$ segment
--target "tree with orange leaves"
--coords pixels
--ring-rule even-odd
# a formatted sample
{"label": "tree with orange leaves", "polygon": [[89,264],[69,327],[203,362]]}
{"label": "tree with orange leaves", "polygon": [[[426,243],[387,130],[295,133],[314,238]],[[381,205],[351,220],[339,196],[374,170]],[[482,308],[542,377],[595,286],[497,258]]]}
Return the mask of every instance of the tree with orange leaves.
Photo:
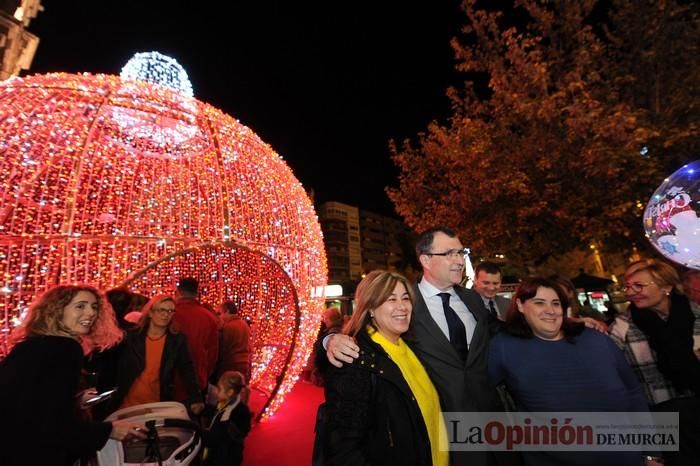
{"label": "tree with orange leaves", "polygon": [[[657,46],[653,41],[639,42],[640,25],[646,20],[632,14],[638,2],[614,0],[603,3],[595,0],[563,1],[516,0],[514,9],[505,11],[478,8],[476,0],[464,0],[463,7],[468,19],[463,40],[452,40],[459,69],[469,78],[463,89],[448,89],[454,113],[447,124],[432,123],[416,142],[391,143],[392,158],[400,170],[398,187],[386,190],[400,215],[417,231],[440,222],[457,228],[464,242],[479,255],[506,254],[511,262],[535,267],[554,256],[603,240],[607,245],[629,247],[642,236],[641,211],[656,185],[700,144],[698,93],[687,87],[675,89],[672,108],[665,108],[666,115],[684,114],[683,123],[658,117],[633,88],[646,93],[643,61],[666,59],[686,64],[674,70],[659,70],[664,79],[677,74],[683,86],[695,86],[686,76],[697,76],[698,59],[686,61],[669,55],[687,53]],[[697,16],[672,1],[663,2],[664,15],[648,19],[668,35],[692,37],[698,32]],[[647,5],[644,14],[652,16],[657,5]],[[665,44],[674,38],[656,36],[656,40]],[[486,81],[487,91],[474,90]],[[663,22],[674,22],[674,29]]]}

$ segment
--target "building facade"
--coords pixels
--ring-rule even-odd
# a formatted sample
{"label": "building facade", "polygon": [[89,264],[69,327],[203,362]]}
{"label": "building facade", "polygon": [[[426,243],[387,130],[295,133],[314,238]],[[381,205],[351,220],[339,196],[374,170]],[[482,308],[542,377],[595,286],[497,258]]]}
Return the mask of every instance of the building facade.
{"label": "building facade", "polygon": [[337,202],[326,202],[318,208],[319,221],[323,232],[328,266],[328,283],[345,283],[359,280],[362,275],[362,261],[360,237],[359,208]]}
{"label": "building facade", "polygon": [[329,273],[328,282],[346,284],[359,281],[367,272],[378,269],[397,270],[403,272],[407,262],[414,257],[413,246],[416,236],[399,220],[338,202],[326,202],[318,207],[319,220],[324,234]]}
{"label": "building facade", "polygon": [[39,43],[39,38],[26,30],[30,22],[43,8],[39,0],[0,0],[0,80],[5,80],[18,75],[23,70],[29,69]]}
{"label": "building facade", "polygon": [[377,269],[396,270],[402,269],[407,255],[413,253],[413,233],[399,220],[365,210],[360,210],[360,233],[362,249],[362,264],[363,274]]}

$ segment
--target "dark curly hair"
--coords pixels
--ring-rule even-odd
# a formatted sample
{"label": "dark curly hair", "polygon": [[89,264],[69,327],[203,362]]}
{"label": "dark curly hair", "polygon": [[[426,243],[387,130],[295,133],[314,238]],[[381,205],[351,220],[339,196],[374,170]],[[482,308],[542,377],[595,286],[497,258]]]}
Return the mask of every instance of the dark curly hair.
{"label": "dark curly hair", "polygon": [[43,335],[65,335],[66,332],[62,324],[64,310],[77,294],[82,291],[90,292],[95,296],[97,303],[97,316],[88,334],[77,337],[86,353],[96,349],[102,350],[115,345],[122,339],[123,333],[118,325],[112,308],[101,292],[92,286],[82,285],[59,285],[50,289],[34,300],[25,319],[21,325],[14,330],[12,337],[12,343],[16,343],[30,336]]}

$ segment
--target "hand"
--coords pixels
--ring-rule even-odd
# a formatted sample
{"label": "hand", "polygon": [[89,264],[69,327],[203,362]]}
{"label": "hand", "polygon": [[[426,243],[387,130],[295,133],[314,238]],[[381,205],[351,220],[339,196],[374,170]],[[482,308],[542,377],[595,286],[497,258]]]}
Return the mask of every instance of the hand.
{"label": "hand", "polygon": [[144,432],[145,426],[144,424],[125,420],[119,420],[115,421],[112,421],[112,430],[109,438],[115,439],[120,441],[136,439],[144,439],[146,436]]}
{"label": "hand", "polygon": [[[609,327],[605,323],[597,320],[590,317],[582,317],[577,320],[584,323],[586,327],[593,329],[601,333],[607,333]],[[573,319],[576,320],[578,319]]]}
{"label": "hand", "polygon": [[190,405],[190,410],[193,414],[198,415],[205,409],[205,404],[201,402],[197,402]]}
{"label": "hand", "polygon": [[359,357],[359,348],[352,337],[342,334],[335,334],[330,337],[328,342],[326,354],[329,361],[334,366],[339,368],[343,366],[343,362],[349,364],[353,362],[353,360]]}
{"label": "hand", "polygon": [[79,392],[76,396],[78,400],[79,405],[81,409],[87,409],[90,405],[89,400],[93,399],[98,393],[95,387],[90,387]]}

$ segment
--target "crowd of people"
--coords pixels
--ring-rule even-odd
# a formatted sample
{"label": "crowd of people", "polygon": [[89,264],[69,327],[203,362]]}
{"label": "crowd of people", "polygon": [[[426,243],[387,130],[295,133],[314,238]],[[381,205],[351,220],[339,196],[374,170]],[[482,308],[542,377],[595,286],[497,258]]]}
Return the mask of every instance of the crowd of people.
{"label": "crowd of people", "polygon": [[[137,441],[146,437],[145,425],[125,420],[103,421],[109,413],[132,406],[165,401],[176,401],[184,404],[192,417],[202,423],[206,448],[204,464],[213,466],[241,464],[244,439],[250,429],[251,415],[246,404],[250,374],[250,329],[233,302],[222,303],[219,313],[197,301],[198,283],[194,278],[182,278],[174,295],[161,294],[145,300],[140,295],[121,288],[102,292],[90,286],[56,286],[37,298],[32,304],[24,321],[12,334],[13,348],[0,363],[0,437],[1,464],[9,466],[32,465],[67,465],[90,461],[110,438],[125,442]],[[116,389],[110,398],[88,411],[78,409],[81,397],[109,391]]]}
{"label": "crowd of people", "polygon": [[[379,270],[367,274],[356,288],[354,312],[347,321],[332,307],[323,313],[324,327],[315,346],[315,372],[309,377],[323,381],[326,402],[319,408],[313,465],[443,466],[574,465],[697,465],[700,459],[700,271],[688,271],[682,281],[673,266],[653,258],[631,262],[624,274],[624,293],[630,304],[627,310],[607,319],[583,312],[571,282],[561,277],[529,277],[522,280],[510,301],[498,295],[502,273],[497,265],[486,261],[476,266],[473,290],[462,287],[466,251],[455,232],[441,225],[420,234],[415,250],[424,273],[417,284],[394,272]],[[143,440],[145,426],[128,420],[104,421],[109,413],[132,406],[163,401],[181,401],[193,417],[201,416],[206,447],[204,465],[234,465],[242,463],[243,444],[252,422],[246,401],[251,370],[248,325],[233,302],[225,302],[215,309],[198,302],[198,281],[183,277],[173,295],[156,295],[149,299],[121,288],[103,292],[88,286],[57,286],[37,298],[12,336],[13,348],[0,365],[0,444],[2,465],[70,464],[91,458],[110,438],[125,442]],[[670,452],[550,451],[451,451],[444,413],[507,412],[678,412],[680,421],[679,450]],[[113,396],[86,415],[76,408],[83,388],[94,385],[99,393],[117,387]]]}
{"label": "crowd of people", "polygon": [[[593,317],[572,316],[572,292],[560,278],[530,277],[522,280],[509,304],[497,299],[501,273],[492,263],[477,267],[474,289],[462,288],[466,251],[455,232],[445,227],[435,227],[420,235],[415,249],[424,273],[417,285],[408,284],[402,276],[381,270],[368,274],[357,287],[355,313],[341,331],[321,338],[316,342],[317,362],[324,372],[326,402],[319,408],[313,465],[438,465],[534,465],[697,465],[700,461],[700,410],[698,402],[700,375],[700,305],[685,294],[675,268],[654,258],[632,262],[624,273],[624,292],[631,304],[626,312],[617,315],[609,326]],[[679,451],[662,452],[558,451],[452,451],[445,459],[438,432],[445,427],[441,412],[502,412],[508,410],[527,412],[678,412],[680,418]],[[686,281],[690,293],[700,294],[698,274],[689,271]]]}

